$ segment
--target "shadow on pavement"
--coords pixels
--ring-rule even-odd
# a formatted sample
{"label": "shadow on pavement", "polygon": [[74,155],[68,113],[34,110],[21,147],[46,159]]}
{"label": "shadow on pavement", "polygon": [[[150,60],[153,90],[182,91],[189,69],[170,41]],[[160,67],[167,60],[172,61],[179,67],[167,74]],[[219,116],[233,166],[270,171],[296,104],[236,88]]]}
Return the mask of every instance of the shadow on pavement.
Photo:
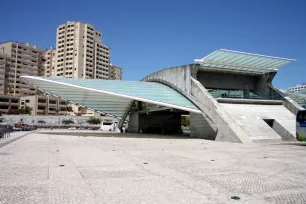
{"label": "shadow on pavement", "polygon": [[147,134],[127,133],[104,133],[94,132],[90,133],[74,132],[38,132],[38,134],[43,134],[67,136],[72,136],[91,137],[108,137],[127,138],[147,138],[166,139],[200,139],[198,138],[192,138],[186,135],[163,135],[151,134]]}
{"label": "shadow on pavement", "polygon": [[285,143],[274,144],[277,145],[285,145],[300,146],[305,146],[306,148],[306,142],[292,142],[288,143],[284,142]]}

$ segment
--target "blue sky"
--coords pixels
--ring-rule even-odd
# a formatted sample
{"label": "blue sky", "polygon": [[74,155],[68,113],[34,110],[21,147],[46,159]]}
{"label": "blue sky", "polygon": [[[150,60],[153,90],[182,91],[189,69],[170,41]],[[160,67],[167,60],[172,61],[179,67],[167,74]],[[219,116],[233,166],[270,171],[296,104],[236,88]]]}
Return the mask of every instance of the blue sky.
{"label": "blue sky", "polygon": [[123,80],[138,80],[155,71],[169,67],[190,63],[197,58],[201,58],[217,49],[221,48],[296,59],[297,61],[280,69],[273,83],[280,88],[285,88],[306,81],[306,1],[302,0],[222,0],[209,1],[203,0],[155,0],[151,1],[141,0],[83,1],[71,0],[36,1],[32,0],[23,1],[17,0],[1,0],[1,23],[0,42],[12,40],[35,43],[41,48],[55,47],[55,35],[57,26],[68,21],[81,21],[91,24],[103,33],[103,43],[111,47],[111,62],[123,68]]}

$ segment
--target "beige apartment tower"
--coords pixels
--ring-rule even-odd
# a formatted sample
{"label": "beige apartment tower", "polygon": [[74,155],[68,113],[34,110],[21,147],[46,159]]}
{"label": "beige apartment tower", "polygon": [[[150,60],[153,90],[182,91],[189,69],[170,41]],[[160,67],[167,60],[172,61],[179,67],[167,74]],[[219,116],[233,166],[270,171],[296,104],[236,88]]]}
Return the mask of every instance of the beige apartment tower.
{"label": "beige apartment tower", "polygon": [[0,90],[1,94],[16,96],[34,95],[36,92],[34,88],[20,80],[19,76],[24,75],[36,76],[39,74],[40,52],[36,45],[31,47],[29,43],[23,44],[11,41],[0,44]]}
{"label": "beige apartment tower", "polygon": [[50,77],[55,76],[56,51],[56,50],[51,48],[50,50],[46,50],[41,52],[41,57],[39,71],[39,76],[43,76]]}
{"label": "beige apartment tower", "polygon": [[78,22],[68,22],[59,26],[58,25],[56,36],[56,65],[55,69],[54,76],[59,77],[69,78],[98,79],[109,79],[110,55],[110,48],[102,43],[102,33],[89,24]]}

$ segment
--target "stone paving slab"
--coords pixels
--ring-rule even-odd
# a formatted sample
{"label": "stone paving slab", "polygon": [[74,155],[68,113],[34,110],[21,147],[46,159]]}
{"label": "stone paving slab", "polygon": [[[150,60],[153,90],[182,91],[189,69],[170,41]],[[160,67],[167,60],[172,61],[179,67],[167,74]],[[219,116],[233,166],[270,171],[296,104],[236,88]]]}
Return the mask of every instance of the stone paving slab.
{"label": "stone paving slab", "polygon": [[0,148],[17,140],[24,136],[32,133],[34,131],[27,132],[29,131],[20,131],[16,132],[12,132],[7,135],[6,136],[5,138],[1,138],[0,141]]}
{"label": "stone paving slab", "polygon": [[[133,204],[140,203],[254,203],[306,203],[306,145],[301,143],[258,145],[225,143],[195,139],[170,138],[150,135],[150,138],[137,138],[136,134],[123,137],[100,137],[42,134],[35,132],[23,137],[15,136],[20,138],[0,148],[0,204],[42,203],[53,204],[129,203]],[[231,196],[239,196],[240,200],[232,200]]]}

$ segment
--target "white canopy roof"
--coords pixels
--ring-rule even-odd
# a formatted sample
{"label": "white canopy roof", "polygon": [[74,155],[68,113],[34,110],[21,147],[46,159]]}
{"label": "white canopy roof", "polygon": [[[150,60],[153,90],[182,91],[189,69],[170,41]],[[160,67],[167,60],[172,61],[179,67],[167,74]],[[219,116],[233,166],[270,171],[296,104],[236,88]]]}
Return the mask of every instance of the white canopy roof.
{"label": "white canopy roof", "polygon": [[47,93],[67,100],[73,103],[84,106],[89,109],[109,115],[121,118],[130,105],[132,101],[136,100],[163,106],[197,113],[201,113],[198,107],[184,96],[175,90],[165,85],[159,83],[151,82],[124,81],[118,80],[106,80],[86,79],[64,78],[51,78],[31,76],[22,76],[22,78],[30,84]]}
{"label": "white canopy roof", "polygon": [[195,60],[195,63],[200,64],[202,68],[210,68],[224,70],[230,70],[244,72],[251,72],[260,74],[268,72],[273,72],[278,70],[278,68],[291,62],[296,60],[283,58],[261,55],[255,54],[235,51],[223,49],[221,49],[212,53],[201,59]]}

